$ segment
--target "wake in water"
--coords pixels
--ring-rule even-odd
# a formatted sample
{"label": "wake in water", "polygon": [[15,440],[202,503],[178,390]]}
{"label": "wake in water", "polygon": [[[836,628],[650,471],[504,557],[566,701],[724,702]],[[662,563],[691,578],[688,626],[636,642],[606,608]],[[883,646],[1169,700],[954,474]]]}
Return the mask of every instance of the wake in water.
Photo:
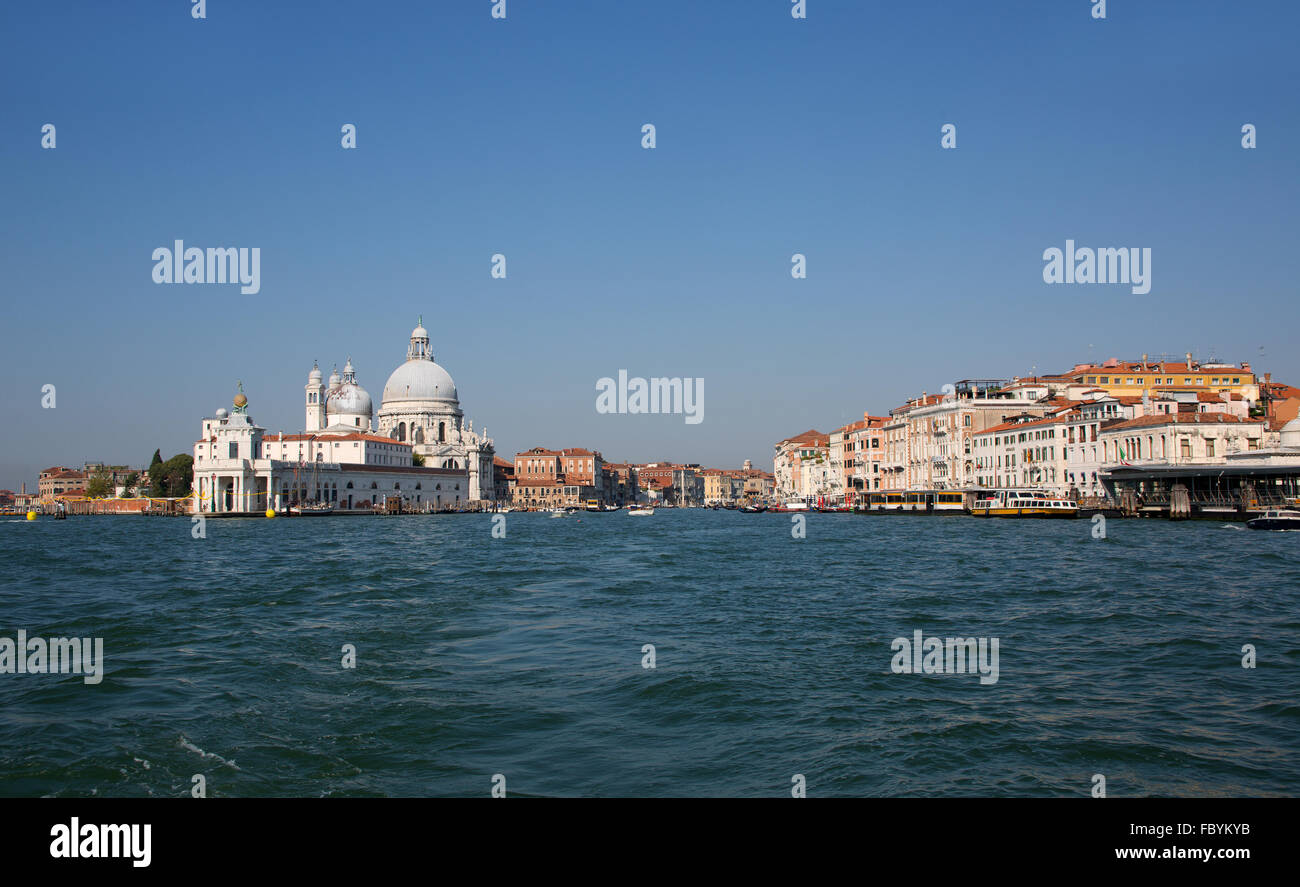
{"label": "wake in water", "polygon": [[229,761],[213,753],[206,752],[192,743],[181,733],[178,738],[178,745],[203,757],[213,759],[237,771],[243,772],[233,761]]}

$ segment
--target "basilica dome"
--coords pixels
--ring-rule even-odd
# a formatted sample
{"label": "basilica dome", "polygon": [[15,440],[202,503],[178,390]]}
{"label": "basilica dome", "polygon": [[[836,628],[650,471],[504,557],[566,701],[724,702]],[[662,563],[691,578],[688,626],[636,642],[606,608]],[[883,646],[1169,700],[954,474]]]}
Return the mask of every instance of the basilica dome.
{"label": "basilica dome", "polygon": [[383,390],[382,402],[385,407],[392,403],[427,402],[439,402],[457,405],[458,399],[455,384],[448,372],[434,361],[426,329],[420,324],[412,332],[406,361],[391,374]]}
{"label": "basilica dome", "polygon": [[383,403],[403,401],[457,401],[457,394],[454,382],[445,369],[429,359],[412,359],[398,367],[388,379],[383,392]]}

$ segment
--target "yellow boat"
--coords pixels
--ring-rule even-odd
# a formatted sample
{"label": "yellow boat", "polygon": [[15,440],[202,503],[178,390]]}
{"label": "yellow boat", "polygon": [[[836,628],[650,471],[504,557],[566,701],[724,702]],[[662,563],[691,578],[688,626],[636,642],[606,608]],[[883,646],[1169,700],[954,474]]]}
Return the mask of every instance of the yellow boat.
{"label": "yellow boat", "polygon": [[980,496],[971,508],[972,515],[987,517],[1040,518],[1075,518],[1078,512],[1078,504],[1072,500],[1049,496],[1046,492],[1038,490],[997,490]]}

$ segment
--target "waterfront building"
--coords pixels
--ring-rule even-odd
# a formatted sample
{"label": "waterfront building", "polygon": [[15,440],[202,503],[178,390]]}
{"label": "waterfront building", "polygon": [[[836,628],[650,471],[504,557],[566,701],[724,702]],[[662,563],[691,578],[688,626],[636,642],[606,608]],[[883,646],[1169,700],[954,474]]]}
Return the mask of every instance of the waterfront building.
{"label": "waterfront building", "polygon": [[[1080,364],[1067,373],[1075,387],[1099,387],[1113,396],[1153,396],[1173,391],[1239,394],[1250,408],[1259,403],[1261,396],[1260,386],[1248,362],[1237,365],[1214,361],[1203,363],[1197,362],[1189,351],[1184,361],[1150,360],[1145,354],[1140,361],[1123,361],[1112,358],[1099,365]],[[1067,391],[1066,397],[1076,397]]]}
{"label": "waterfront building", "polygon": [[495,457],[494,445],[485,428],[475,433],[472,421],[465,421],[456,386],[449,373],[435,361],[428,332],[420,321],[410,335],[406,361],[394,370],[384,386],[381,406],[377,413],[378,433],[398,441],[411,443],[414,453],[422,457],[426,466],[468,471],[470,499],[491,499],[495,494],[493,462]]}
{"label": "waterfront building", "polygon": [[269,435],[247,415],[248,399],[241,393],[236,396],[233,412],[221,409],[201,422],[201,437],[194,446],[194,510],[201,513],[260,513],[270,508],[279,512],[301,503],[323,503],[340,512],[370,511],[392,507],[392,499],[400,500],[402,509],[419,511],[466,507],[471,504],[468,472],[464,469],[433,468],[413,465],[411,445],[342,425],[308,433]]}
{"label": "waterfront building", "polygon": [[1031,414],[1025,414],[972,435],[972,452],[975,465],[975,483],[976,487],[993,489],[1002,488],[1031,487],[1047,490],[1055,495],[1063,495],[1067,491],[1065,450],[1066,420],[1064,416],[1035,417]]}
{"label": "waterfront building", "polygon": [[747,468],[742,497],[749,500],[770,501],[774,495],[776,486],[774,474]]}
{"label": "waterfront building", "polygon": [[813,429],[781,441],[775,445],[774,470],[777,497],[783,501],[812,501],[829,493],[831,478],[829,451],[829,436]]}
{"label": "waterfront building", "polygon": [[927,393],[890,412],[891,422],[884,426],[886,453],[881,469],[888,472],[888,490],[961,490],[976,486],[973,436],[1021,415],[1040,417],[1063,407],[1062,403],[1034,396],[1048,392],[1045,387],[1015,388],[1000,380],[968,380],[956,382],[950,391],[938,396]]}
{"label": "waterfront building", "polygon": [[512,504],[526,509],[583,506],[592,500],[605,504],[612,502],[609,486],[610,473],[605,468],[603,457],[599,452],[581,448],[554,450],[541,447],[535,447],[527,451],[516,454],[514,468],[514,485]]}
{"label": "waterfront building", "polygon": [[429,335],[420,321],[410,335],[406,360],[391,373],[384,387],[381,404],[376,413],[369,392],[358,383],[356,370],[349,358],[341,374],[336,369],[325,383],[318,364],[310,371],[305,393],[305,433],[373,433],[407,445],[424,466],[466,471],[469,481],[466,501],[492,501],[496,496],[493,441],[483,432],[475,434],[472,422],[465,422],[456,387],[449,373],[434,361]]}
{"label": "waterfront building", "polygon": [[847,425],[847,437],[844,449],[846,500],[849,504],[861,504],[864,493],[881,489],[885,451],[884,446],[885,429],[890,423],[889,417],[872,416],[865,411],[863,420]]}
{"label": "waterfront building", "polygon": [[674,471],[685,468],[682,464],[667,462],[653,462],[634,465],[638,487],[646,493],[646,501],[657,502],[666,502],[672,499],[674,483]]}
{"label": "waterfront building", "polygon": [[605,468],[609,475],[608,490],[614,504],[620,506],[636,503],[639,495],[637,467],[630,463],[606,463]]}
{"label": "waterfront building", "polygon": [[494,455],[493,463],[494,475],[494,485],[495,493],[493,498],[499,503],[505,503],[513,500],[513,489],[515,478],[514,464]]}
{"label": "waterfront building", "polygon": [[1157,463],[1174,466],[1224,464],[1229,454],[1247,453],[1264,447],[1265,423],[1263,419],[1246,419],[1223,413],[1181,412],[1182,413],[1145,415],[1103,426],[1098,437],[1102,463],[1109,467],[1150,463]]}
{"label": "waterfront building", "polygon": [[75,497],[84,496],[84,489],[87,478],[85,471],[72,469],[62,466],[53,466],[40,472],[38,479],[38,496],[45,501],[60,497]]}

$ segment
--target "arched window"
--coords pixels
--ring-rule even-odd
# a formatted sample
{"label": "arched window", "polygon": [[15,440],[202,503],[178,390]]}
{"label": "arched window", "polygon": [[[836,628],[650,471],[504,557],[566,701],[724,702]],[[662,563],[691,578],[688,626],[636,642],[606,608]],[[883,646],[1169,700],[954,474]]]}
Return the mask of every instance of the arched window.
{"label": "arched window", "polygon": [[353,489],[353,482],[349,481],[346,485],[346,489]]}
{"label": "arched window", "polygon": [[400,482],[395,482],[394,485],[394,490],[399,490],[401,489],[400,484]]}
{"label": "arched window", "polygon": [[406,424],[403,422],[398,425],[397,437],[396,439],[400,441],[406,441]]}
{"label": "arched window", "polygon": [[439,422],[438,431],[438,442],[442,443],[446,441],[445,430],[445,422]]}
{"label": "arched window", "polygon": [[377,482],[372,482],[371,487],[369,487],[373,490],[377,489]]}

